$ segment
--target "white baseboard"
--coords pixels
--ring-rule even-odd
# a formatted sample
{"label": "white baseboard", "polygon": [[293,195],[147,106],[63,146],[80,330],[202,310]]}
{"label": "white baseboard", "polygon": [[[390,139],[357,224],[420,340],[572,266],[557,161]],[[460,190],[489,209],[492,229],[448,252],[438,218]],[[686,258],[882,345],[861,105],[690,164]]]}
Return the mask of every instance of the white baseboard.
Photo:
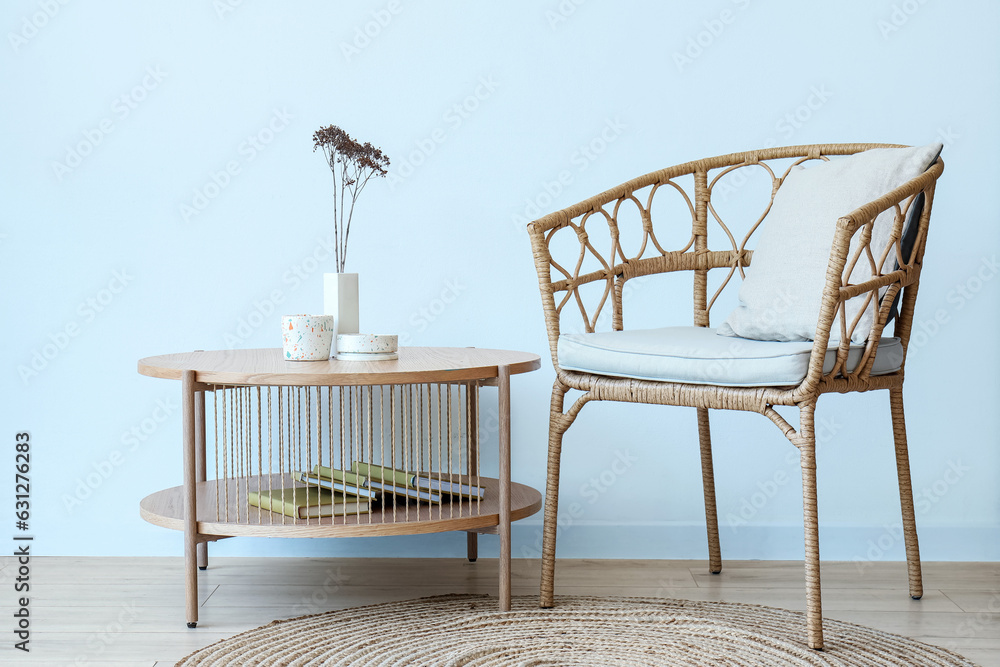
{"label": "white baseboard", "polygon": [[[559,532],[557,555],[564,558],[707,559],[705,526],[692,524],[615,524],[594,522],[568,526]],[[241,538],[222,541],[210,547],[212,553],[222,556],[319,556],[400,557],[462,557],[465,552],[465,536],[461,532],[399,537],[287,540],[260,538]],[[902,536],[898,526],[820,526],[821,559],[825,561],[902,561],[906,558]],[[921,557],[927,561],[1000,561],[1000,527],[994,526],[918,526]],[[803,556],[803,533],[800,525],[749,525],[737,528],[721,527],[720,534],[723,558],[738,560],[801,560]],[[520,522],[512,526],[513,558],[540,558],[542,524]],[[485,558],[497,557],[499,544],[497,536],[485,535],[480,538],[480,555]]]}

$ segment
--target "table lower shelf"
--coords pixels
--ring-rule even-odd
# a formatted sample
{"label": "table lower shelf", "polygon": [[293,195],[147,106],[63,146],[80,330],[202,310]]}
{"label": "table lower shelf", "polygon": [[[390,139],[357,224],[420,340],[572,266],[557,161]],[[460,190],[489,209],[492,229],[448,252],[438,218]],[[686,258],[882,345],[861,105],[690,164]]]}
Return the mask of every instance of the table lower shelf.
{"label": "table lower shelf", "polygon": [[[472,500],[434,505],[409,503],[381,508],[377,504],[371,512],[334,517],[295,519],[248,505],[247,494],[260,488],[278,488],[292,484],[289,476],[275,475],[203,482],[197,484],[197,532],[203,535],[289,537],[346,537],[417,534],[454,531],[474,531],[499,525],[499,479],[480,477],[478,483],[485,488],[485,497],[479,501]],[[140,516],[154,525],[184,531],[184,486],[178,486],[151,494],[140,502]],[[539,491],[521,484],[511,483],[511,521],[518,520],[536,513],[541,507],[542,499]]]}

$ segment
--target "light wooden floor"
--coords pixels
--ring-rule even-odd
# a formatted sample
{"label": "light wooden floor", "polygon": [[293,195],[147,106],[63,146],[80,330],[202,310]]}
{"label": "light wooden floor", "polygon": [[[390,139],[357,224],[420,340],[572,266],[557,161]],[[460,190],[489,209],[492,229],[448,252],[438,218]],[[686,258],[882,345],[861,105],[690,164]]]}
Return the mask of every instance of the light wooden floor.
{"label": "light wooden floor", "polygon": [[[0,646],[0,664],[146,666],[169,665],[199,647],[276,619],[371,603],[449,593],[496,593],[497,561],[484,559],[472,564],[462,559],[345,559],[211,558],[209,570],[200,573],[201,605],[199,628],[188,630],[184,624],[181,558],[96,558],[34,557],[31,572],[31,654],[12,650],[13,566],[9,557],[0,561],[0,611],[3,642]],[[905,563],[869,563],[862,572],[853,563],[823,563],[823,606],[827,616],[894,632],[955,650],[986,667],[1000,666],[1000,563],[924,563],[925,596],[916,602],[907,595]],[[558,564],[556,593],[668,597],[745,602],[804,610],[803,574],[800,562],[753,561],[725,562],[722,575],[709,575],[704,561],[562,560]],[[515,560],[513,568],[513,594],[537,595],[540,565],[538,560]]]}

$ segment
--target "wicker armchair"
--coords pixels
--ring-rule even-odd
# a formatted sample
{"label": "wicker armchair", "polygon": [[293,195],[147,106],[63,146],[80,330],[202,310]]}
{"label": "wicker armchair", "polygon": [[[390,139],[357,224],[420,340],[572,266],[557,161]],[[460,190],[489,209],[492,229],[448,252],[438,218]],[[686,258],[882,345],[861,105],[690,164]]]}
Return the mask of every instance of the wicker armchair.
{"label": "wicker armchair", "polygon": [[[817,505],[814,412],[820,394],[889,389],[910,591],[915,600],[923,595],[909,468],[902,396],[905,361],[936,181],[944,169],[940,158],[922,175],[856,210],[846,211],[836,224],[814,343],[807,343],[808,368],[802,380],[788,386],[726,386],[642,379],[568,370],[559,365],[559,335],[579,331],[593,333],[601,326],[623,332],[625,283],[642,276],[689,270],[693,281],[693,325],[710,327],[710,311],[728,287],[737,289],[751,260],[754,235],[791,168],[811,160],[828,160],[891,144],[837,144],[776,148],[732,154],[686,163],[643,176],[528,224],[556,378],[551,399],[540,606],[552,607],[553,597],[560,464],[563,436],[586,403],[599,400],[696,407],[697,411],[711,573],[722,571],[709,425],[709,408],[758,412],[770,419],[799,451],[803,490],[808,646],[819,650],[823,645]],[[770,197],[759,217],[750,216],[743,223],[745,235],[734,234],[735,219],[723,220],[722,188],[743,170],[762,170],[770,177]],[[892,329],[903,357],[894,373],[875,374],[873,366],[883,331],[898,306]],[[845,301],[861,294],[876,313],[865,343],[852,349],[851,336],[859,320],[847,321]],[[873,221],[880,212],[894,210],[890,244],[884,248],[870,247]],[[870,262],[871,278],[854,285],[847,280],[858,262]],[[799,428],[792,427],[775,409],[775,405],[799,408]],[[901,239],[908,214],[918,226],[911,250]],[[681,246],[671,250],[661,239],[676,231],[681,223]],[[584,392],[566,409],[563,401],[569,389]],[[670,202],[653,206],[669,197],[677,205],[672,216],[661,213]],[[604,253],[598,250],[598,235],[610,242]],[[835,320],[835,333],[836,348],[828,348]],[[690,237],[685,229],[690,214]]]}

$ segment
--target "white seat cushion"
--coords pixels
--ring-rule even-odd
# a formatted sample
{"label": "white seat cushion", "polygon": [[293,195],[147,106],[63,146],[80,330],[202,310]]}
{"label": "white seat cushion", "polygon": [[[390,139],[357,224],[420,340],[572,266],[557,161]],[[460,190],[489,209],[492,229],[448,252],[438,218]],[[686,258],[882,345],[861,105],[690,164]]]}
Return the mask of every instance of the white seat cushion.
{"label": "white seat cushion", "polygon": [[[656,381],[731,386],[782,386],[798,384],[805,378],[813,343],[809,341],[784,342],[762,341],[719,335],[711,327],[668,327],[655,329],[560,335],[557,351],[559,366],[563,369],[603,375]],[[899,370],[903,360],[903,348],[898,338],[881,338],[871,375],[887,374]],[[854,370],[864,351],[864,346],[851,346],[848,358],[848,371]],[[837,350],[831,347],[825,358],[825,372],[832,370]]]}

